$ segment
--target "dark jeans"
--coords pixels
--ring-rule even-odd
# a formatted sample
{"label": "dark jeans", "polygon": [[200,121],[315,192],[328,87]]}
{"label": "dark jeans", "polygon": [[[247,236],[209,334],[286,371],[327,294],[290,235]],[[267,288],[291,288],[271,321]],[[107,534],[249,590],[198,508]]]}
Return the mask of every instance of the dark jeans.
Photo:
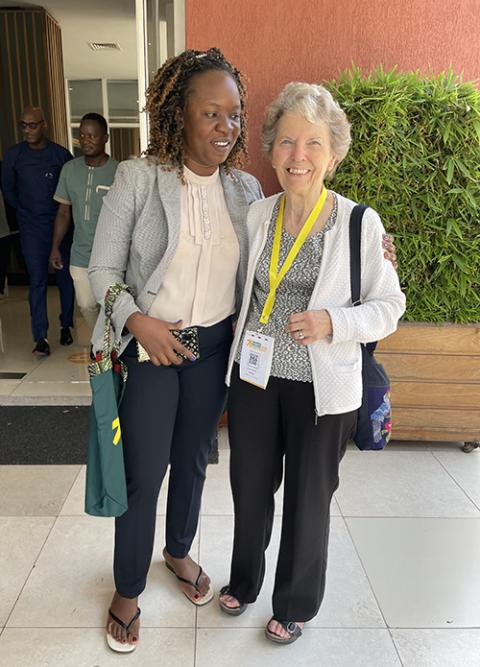
{"label": "dark jeans", "polygon": [[356,411],[320,417],[315,425],[313,383],[292,381],[271,377],[265,391],[239,379],[238,364],[234,364],[228,405],[231,454],[230,473],[235,512],[235,528],[229,592],[242,602],[254,603],[260,591],[265,573],[265,551],[270,541],[274,511],[274,495],[285,473],[282,529],[273,596],[273,612],[277,619],[291,621],[308,621],[317,614],[324,594],[330,517],[330,505],[333,494],[338,485],[338,467],[356,423]]}
{"label": "dark jeans", "polygon": [[199,328],[200,359],[195,362],[185,362],[180,366],[155,366],[149,362],[139,363],[136,358],[135,342],[132,341],[122,356],[128,367],[128,377],[120,411],[127,483],[129,510],[116,520],[114,566],[115,586],[120,595],[131,598],[138,596],[144,589],[152,555],[155,531],[157,499],[168,464],[170,468],[166,523],[166,547],[169,554],[176,558],[183,558],[188,554],[197,529],[200,504],[209,452],[216,434],[217,424],[225,405],[226,395],[225,375],[232,335],[231,318],[211,327]]}
{"label": "dark jeans", "polygon": [[[29,303],[30,307],[32,332],[34,341],[47,337],[48,328],[47,303],[47,294],[49,259],[51,247],[51,238],[48,234],[46,238],[32,234],[31,232],[22,230],[20,233],[22,250],[29,278]],[[69,269],[71,238],[68,234],[64,239],[60,248],[62,256],[63,268],[55,272],[56,280],[59,290],[61,306],[60,323],[62,328],[73,326],[74,295],[74,288]]]}

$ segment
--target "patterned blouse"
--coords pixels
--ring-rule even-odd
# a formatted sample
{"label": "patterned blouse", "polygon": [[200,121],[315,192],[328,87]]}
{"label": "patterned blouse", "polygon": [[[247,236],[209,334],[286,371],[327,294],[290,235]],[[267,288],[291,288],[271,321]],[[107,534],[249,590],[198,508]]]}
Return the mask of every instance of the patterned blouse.
{"label": "patterned blouse", "polygon": [[[295,381],[312,382],[312,370],[307,346],[298,345],[285,330],[289,316],[293,313],[307,311],[313,289],[318,277],[324,244],[324,236],[335,224],[338,207],[338,199],[332,191],[334,202],[331,214],[322,230],[306,239],[291,267],[277,289],[274,306],[267,326],[260,324],[260,317],[269,292],[269,268],[275,230],[275,224],[279,209],[280,198],[273,210],[266,243],[261,255],[256,269],[251,301],[246,323],[245,330],[260,332],[275,338],[271,376]],[[279,263],[281,267],[296,238],[282,227]],[[235,360],[239,363],[243,342],[243,337]]]}

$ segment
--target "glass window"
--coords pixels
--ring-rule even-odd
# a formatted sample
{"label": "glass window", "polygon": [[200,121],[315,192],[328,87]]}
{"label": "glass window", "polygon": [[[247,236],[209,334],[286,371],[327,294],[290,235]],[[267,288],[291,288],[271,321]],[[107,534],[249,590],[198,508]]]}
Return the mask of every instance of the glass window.
{"label": "glass window", "polygon": [[72,135],[73,153],[75,158],[78,157],[82,156],[82,152],[80,146],[79,138],[80,134],[80,128],[78,127],[72,127],[71,130]]}
{"label": "glass window", "polygon": [[139,123],[138,112],[138,89],[136,80],[107,80],[107,87],[109,114],[109,122],[114,123]]}
{"label": "glass window", "polygon": [[93,80],[69,80],[68,84],[70,104],[71,122],[79,122],[84,114],[92,112],[103,114],[102,93],[101,79]]}

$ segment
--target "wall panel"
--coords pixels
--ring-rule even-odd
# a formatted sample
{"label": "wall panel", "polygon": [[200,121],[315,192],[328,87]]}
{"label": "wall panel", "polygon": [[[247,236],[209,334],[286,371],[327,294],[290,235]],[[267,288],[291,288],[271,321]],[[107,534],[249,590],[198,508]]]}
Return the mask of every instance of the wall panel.
{"label": "wall panel", "polygon": [[353,62],[368,70],[380,64],[388,68],[397,65],[402,70],[440,71],[452,65],[456,72],[463,72],[467,79],[477,79],[480,75],[480,50],[478,46],[480,31],[480,0],[297,0],[293,3],[288,0],[244,0],[234,3],[227,0],[186,0],[186,43],[188,48],[204,49],[217,45],[249,77],[250,145],[252,160],[250,170],[260,177],[267,193],[277,191],[276,181],[268,165],[260,155],[258,138],[264,108],[286,82],[293,80],[319,81],[334,77]]}
{"label": "wall panel", "polygon": [[43,108],[48,125],[50,138],[63,146],[68,146],[67,125],[61,37],[61,31],[55,20],[42,8],[25,10],[19,9],[0,9],[0,147],[2,152],[12,145],[22,140],[18,125],[18,121],[24,108],[29,105],[39,106]]}

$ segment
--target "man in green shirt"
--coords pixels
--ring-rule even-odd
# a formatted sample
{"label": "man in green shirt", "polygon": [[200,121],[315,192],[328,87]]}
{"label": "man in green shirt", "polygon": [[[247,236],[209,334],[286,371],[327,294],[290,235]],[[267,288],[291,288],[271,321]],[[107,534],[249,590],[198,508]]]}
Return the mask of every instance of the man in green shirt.
{"label": "man in green shirt", "polygon": [[56,218],[50,260],[55,269],[62,268],[60,245],[69,228],[73,216],[74,232],[70,263],[70,271],[75,287],[76,300],[84,318],[92,330],[95,324],[99,309],[90,286],[88,275],[88,266],[98,218],[101,209],[103,198],[113,182],[118,163],[105,153],[105,146],[108,140],[108,126],[104,117],[96,113],[87,113],[82,119],[80,126],[80,145],[83,156],[70,161],[62,167],[54,198],[60,204]]}

